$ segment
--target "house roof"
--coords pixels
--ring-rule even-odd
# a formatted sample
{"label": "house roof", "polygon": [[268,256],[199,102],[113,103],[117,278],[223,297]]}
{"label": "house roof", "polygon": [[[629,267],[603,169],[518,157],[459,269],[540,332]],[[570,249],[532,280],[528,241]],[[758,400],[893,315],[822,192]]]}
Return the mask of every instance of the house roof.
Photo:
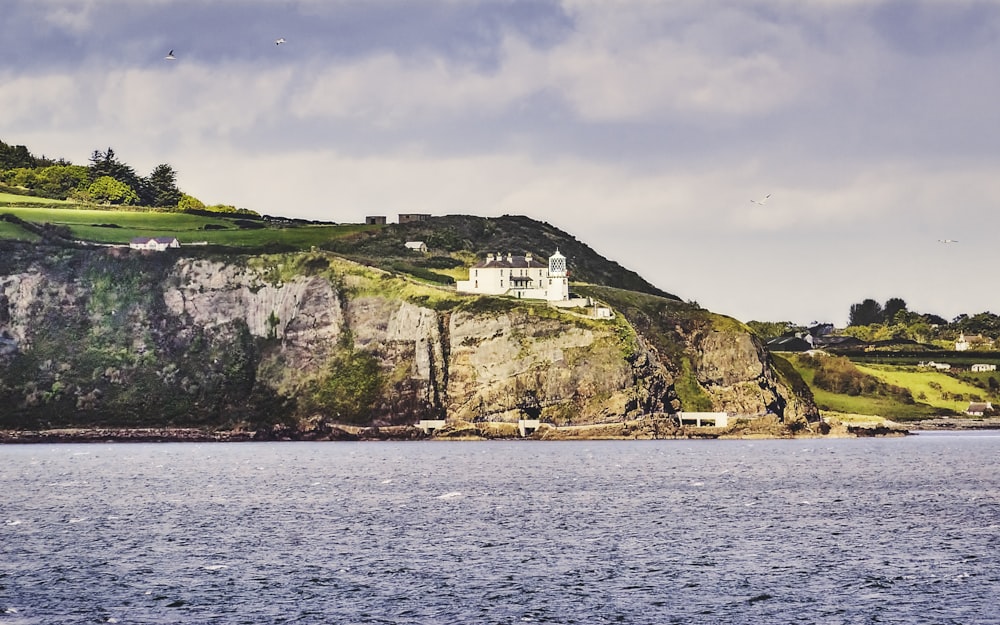
{"label": "house roof", "polygon": [[135,237],[131,239],[130,243],[139,244],[146,244],[151,241],[155,241],[159,243],[169,244],[177,240],[176,237]]}
{"label": "house roof", "polygon": [[495,256],[491,255],[485,260],[473,265],[474,268],[548,268],[547,264],[540,261],[530,255],[526,255],[516,256],[509,254],[505,256],[499,254]]}
{"label": "house roof", "polygon": [[807,351],[814,348],[809,342],[799,337],[793,336],[789,337],[779,337],[766,341],[766,348],[773,351]]}
{"label": "house roof", "polygon": [[990,402],[971,402],[968,407],[967,412],[982,412],[992,407]]}
{"label": "house roof", "polygon": [[865,344],[861,340],[851,336],[829,335],[815,337],[815,343],[817,346],[830,347],[836,347],[857,346]]}

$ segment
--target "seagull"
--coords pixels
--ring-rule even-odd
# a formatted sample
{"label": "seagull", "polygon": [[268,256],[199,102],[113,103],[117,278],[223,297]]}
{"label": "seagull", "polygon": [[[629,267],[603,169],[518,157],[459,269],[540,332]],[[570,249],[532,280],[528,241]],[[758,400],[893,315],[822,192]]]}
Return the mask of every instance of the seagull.
{"label": "seagull", "polygon": [[286,43],[286,40],[283,38],[277,38],[279,39],[275,40],[275,45],[280,45]]}
{"label": "seagull", "polygon": [[958,240],[948,239],[939,239],[938,242],[946,244],[956,243],[960,242]]}
{"label": "seagull", "polygon": [[767,201],[770,198],[771,194],[767,194],[763,199],[759,200],[755,200],[751,199],[751,203],[757,204],[763,206]]}
{"label": "seagull", "polygon": [[166,55],[165,60],[175,60],[176,58],[174,55],[174,51],[170,50],[168,54]]}

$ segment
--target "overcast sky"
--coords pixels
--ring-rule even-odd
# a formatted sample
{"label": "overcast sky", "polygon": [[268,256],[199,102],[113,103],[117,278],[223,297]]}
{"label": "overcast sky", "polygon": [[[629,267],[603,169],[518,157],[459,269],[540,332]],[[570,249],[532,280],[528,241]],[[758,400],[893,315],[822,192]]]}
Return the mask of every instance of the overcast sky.
{"label": "overcast sky", "polygon": [[1000,310],[1000,231],[1000,0],[567,0],[559,1],[364,0],[3,0],[0,39],[0,141],[86,165],[93,150],[111,148],[143,176],[163,162],[176,169],[180,188],[207,203],[232,204],[268,214],[346,222],[403,212],[492,216],[521,213],[560,227],[665,290],[742,320],[845,323],[851,303],[902,296],[912,310],[945,316]]}

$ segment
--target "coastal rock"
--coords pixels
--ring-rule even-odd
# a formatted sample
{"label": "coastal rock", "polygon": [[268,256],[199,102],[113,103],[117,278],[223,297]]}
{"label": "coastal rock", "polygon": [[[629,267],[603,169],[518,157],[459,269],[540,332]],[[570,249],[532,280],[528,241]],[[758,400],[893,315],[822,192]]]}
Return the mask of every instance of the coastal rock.
{"label": "coastal rock", "polygon": [[330,428],[369,427],[373,436],[425,436],[420,430],[402,431],[423,419],[475,424],[494,422],[498,437],[525,418],[565,427],[606,426],[626,437],[667,435],[670,416],[679,410],[725,411],[751,418],[765,414],[788,420],[815,420],[817,413],[811,398],[798,395],[771,365],[766,352],[742,324],[682,303],[644,294],[644,308],[630,305],[631,292],[594,292],[619,312],[611,319],[592,319],[588,308],[561,310],[544,303],[458,295],[452,289],[430,286],[320,252],[281,255],[188,257],[98,250],[62,250],[53,255],[23,250],[7,258],[0,286],[0,398],[11,408],[0,415],[0,428],[35,428],[101,424],[115,427],[212,426],[272,439],[355,437]]}

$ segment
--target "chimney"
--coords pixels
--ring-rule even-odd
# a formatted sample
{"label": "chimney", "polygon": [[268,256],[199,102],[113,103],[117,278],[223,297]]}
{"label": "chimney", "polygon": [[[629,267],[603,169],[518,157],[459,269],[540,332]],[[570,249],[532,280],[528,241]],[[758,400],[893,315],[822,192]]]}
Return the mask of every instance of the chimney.
{"label": "chimney", "polygon": [[494,260],[494,256],[492,253],[488,253],[487,255],[486,262],[489,263],[493,261]]}
{"label": "chimney", "polygon": [[530,264],[532,260],[532,253],[526,251],[525,256],[525,260],[527,264]]}
{"label": "chimney", "polygon": [[508,252],[507,257],[507,261],[508,263],[512,263],[513,261],[512,253]]}

